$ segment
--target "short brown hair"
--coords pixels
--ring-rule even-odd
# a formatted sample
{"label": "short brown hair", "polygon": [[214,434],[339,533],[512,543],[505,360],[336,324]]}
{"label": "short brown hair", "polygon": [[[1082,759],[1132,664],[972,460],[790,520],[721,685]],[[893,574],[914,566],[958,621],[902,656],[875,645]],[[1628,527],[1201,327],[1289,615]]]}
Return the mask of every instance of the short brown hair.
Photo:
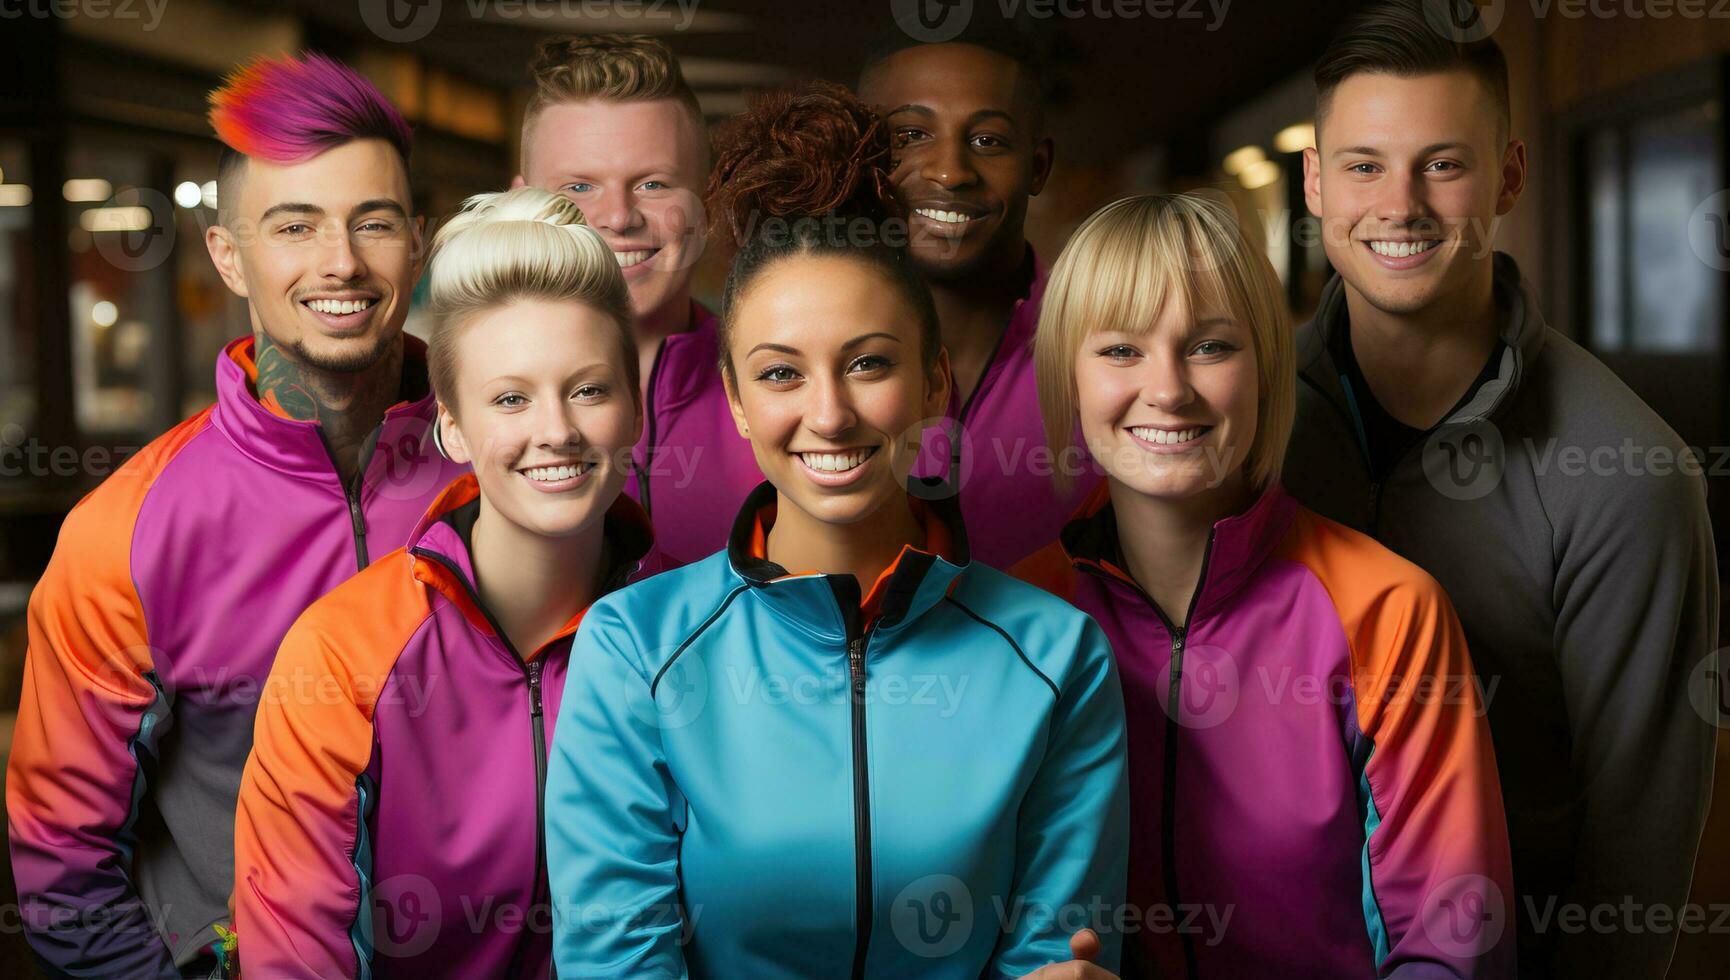
{"label": "short brown hair", "polygon": [[1334,91],[1346,79],[1356,74],[1376,73],[1405,78],[1454,71],[1464,71],[1484,85],[1498,109],[1500,129],[1505,138],[1510,128],[1510,101],[1507,63],[1501,49],[1490,36],[1474,37],[1477,31],[1460,28],[1475,14],[1473,0],[1379,0],[1347,20],[1325,50],[1315,68],[1314,79],[1317,92],[1317,121],[1323,119]]}
{"label": "short brown hair", "polygon": [[645,35],[600,34],[556,37],[541,41],[529,68],[534,89],[524,111],[521,151],[525,158],[534,122],[539,113],[550,106],[593,99],[624,102],[676,99],[688,109],[700,133],[704,132],[703,115],[695,93],[686,82],[673,51],[664,42]]}

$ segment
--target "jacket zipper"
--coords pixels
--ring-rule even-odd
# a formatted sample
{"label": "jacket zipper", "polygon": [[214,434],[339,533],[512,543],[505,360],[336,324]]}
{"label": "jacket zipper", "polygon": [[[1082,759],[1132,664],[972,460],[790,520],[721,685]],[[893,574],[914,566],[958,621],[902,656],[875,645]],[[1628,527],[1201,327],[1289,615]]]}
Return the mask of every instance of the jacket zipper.
{"label": "jacket zipper", "polygon": [[[359,466],[352,481],[343,485],[344,495],[349,513],[358,569],[365,570],[370,562],[366,540],[366,529],[360,497],[365,475],[383,428],[383,421],[371,432],[364,444]],[[340,474],[341,470],[329,445],[324,439],[321,429],[319,436],[334,469]]]}
{"label": "jacket zipper", "polygon": [[850,641],[848,651],[852,698],[852,752],[855,831],[857,928],[852,978],[863,980],[872,923],[872,864],[865,706],[866,682],[865,655],[870,627]]}
{"label": "jacket zipper", "polygon": [[[451,572],[486,620],[497,638],[524,673],[530,699],[530,714],[536,785],[536,876],[530,904],[531,911],[543,901],[542,886],[546,864],[546,849],[544,820],[547,753],[544,729],[544,715],[542,682],[543,660],[524,661],[501,626],[459,569],[441,555],[416,547],[411,553],[441,565]],[[508,976],[521,976],[520,961],[526,948],[526,938],[516,946]],[[550,967],[551,977],[556,980],[556,967]]]}
{"label": "jacket zipper", "polygon": [[652,468],[655,449],[657,422],[654,405],[654,397],[664,360],[666,341],[664,337],[658,348],[651,370],[644,402],[644,413],[647,419],[646,439],[644,449],[644,466],[638,472],[638,501],[645,514],[652,517],[649,472]]}
{"label": "jacket zipper", "polygon": [[[1148,593],[1137,584],[1129,583],[1167,629],[1170,637],[1170,662],[1162,766],[1161,850],[1164,886],[1173,915],[1182,913],[1176,863],[1175,834],[1177,743],[1181,729],[1179,721],[1181,706],[1183,664],[1187,634],[1192,626],[1195,609],[1205,583],[1216,532],[1210,529],[1205,549],[1199,578],[1186,613],[1184,626],[1176,626]],[[1193,937],[1188,930],[1179,930],[1185,960],[1186,976],[1191,980],[1199,980],[1199,967]],[[1122,580],[1083,562],[1079,567],[1112,581]]]}

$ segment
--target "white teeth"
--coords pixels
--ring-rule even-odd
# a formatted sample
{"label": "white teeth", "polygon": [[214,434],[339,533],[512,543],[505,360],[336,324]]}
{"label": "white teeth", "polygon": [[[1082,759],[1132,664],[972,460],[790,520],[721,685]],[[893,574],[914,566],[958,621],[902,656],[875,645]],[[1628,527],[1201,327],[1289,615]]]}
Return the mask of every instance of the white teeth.
{"label": "white teeth", "polygon": [[1402,258],[1424,253],[1440,243],[1434,240],[1429,240],[1414,242],[1396,242],[1371,240],[1368,244],[1375,253],[1388,257]]}
{"label": "white teeth", "polygon": [[555,482],[573,479],[592,468],[595,463],[587,462],[573,465],[552,466],[531,468],[524,471],[525,475],[530,479],[539,482]]}
{"label": "white teeth", "polygon": [[329,314],[344,315],[361,311],[370,307],[377,301],[373,299],[351,300],[339,300],[315,299],[306,301],[308,307],[318,312]]}
{"label": "white teeth", "polygon": [[969,216],[953,211],[947,211],[924,208],[918,208],[915,213],[944,223],[959,224],[973,219]]}
{"label": "white teeth", "polygon": [[655,250],[635,250],[631,251],[614,251],[613,255],[621,268],[627,268],[642,263],[655,254]]}
{"label": "white teeth", "polygon": [[1130,431],[1138,438],[1154,444],[1171,445],[1183,444],[1197,439],[1206,431],[1204,427],[1194,427],[1182,430],[1172,431],[1146,427],[1132,427]]}
{"label": "white teeth", "polygon": [[834,473],[845,472],[859,466],[872,454],[872,450],[858,450],[846,453],[800,453],[799,455],[806,465],[815,470]]}

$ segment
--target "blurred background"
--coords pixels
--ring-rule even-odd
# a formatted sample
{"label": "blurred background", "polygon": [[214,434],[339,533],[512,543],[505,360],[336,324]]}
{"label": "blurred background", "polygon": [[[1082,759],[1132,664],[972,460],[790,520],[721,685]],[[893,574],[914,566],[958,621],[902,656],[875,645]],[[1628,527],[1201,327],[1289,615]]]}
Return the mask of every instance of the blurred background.
{"label": "blurred background", "polygon": [[[906,0],[0,0],[0,76],[0,753],[9,743],[24,652],[24,606],[69,507],[139,446],[214,399],[213,360],[225,342],[248,331],[244,305],[223,287],[204,252],[203,232],[214,220],[217,145],[204,119],[204,97],[227,69],[257,54],[313,49],[344,59],[374,79],[416,125],[413,194],[431,222],[470,194],[504,187],[516,171],[517,134],[532,47],[548,33],[617,31],[660,35],[673,46],[712,123],[742,108],[753,90],[811,76],[852,84],[870,41],[892,30]],[[1730,271],[1730,136],[1724,109],[1730,85],[1730,5],[1714,0],[1490,0],[1479,12],[1511,62],[1514,132],[1529,144],[1532,170],[1526,193],[1497,236],[1537,285],[1550,322],[1604,359],[1724,475],[1710,480],[1721,570],[1730,529],[1726,278]],[[1051,60],[1050,126],[1057,145],[1055,173],[1029,211],[1029,237],[1049,261],[1081,220],[1105,202],[1136,192],[1213,188],[1238,202],[1280,273],[1296,316],[1307,317],[1330,270],[1301,198],[1301,150],[1313,140],[1310,67],[1352,0],[954,0],[952,14],[1014,18]],[[1730,903],[1730,740],[1721,751],[1718,802],[1697,876],[1695,901]],[[1672,977],[1730,976],[1730,929],[1683,937]],[[33,976],[21,937],[8,863],[0,861],[0,974]],[[724,271],[705,259],[696,291],[713,301]]]}

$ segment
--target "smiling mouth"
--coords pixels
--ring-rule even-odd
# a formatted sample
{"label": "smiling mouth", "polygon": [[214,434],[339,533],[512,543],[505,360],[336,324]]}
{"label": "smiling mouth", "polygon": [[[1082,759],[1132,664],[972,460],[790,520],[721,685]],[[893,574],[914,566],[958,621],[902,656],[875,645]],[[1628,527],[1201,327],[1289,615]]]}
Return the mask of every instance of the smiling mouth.
{"label": "smiling mouth", "polygon": [[1440,244],[1440,240],[1400,241],[1370,240],[1366,243],[1376,254],[1391,258],[1406,258],[1422,254],[1431,250]]}
{"label": "smiling mouth", "polygon": [[801,452],[795,453],[806,467],[822,474],[831,475],[844,474],[860,467],[877,452],[877,447],[840,452]]}
{"label": "smiling mouth", "polygon": [[529,480],[541,483],[556,483],[574,479],[587,473],[597,465],[592,461],[577,461],[569,464],[535,467],[518,470]]}
{"label": "smiling mouth", "polygon": [[944,225],[952,225],[958,229],[970,223],[982,219],[985,215],[970,215],[964,211],[946,211],[939,208],[913,208],[913,212],[921,218],[931,218],[932,222],[938,222]]}
{"label": "smiling mouth", "polygon": [[660,247],[648,249],[626,250],[613,250],[613,254],[621,269],[629,269],[647,262],[659,252]]}
{"label": "smiling mouth", "polygon": [[1130,433],[1136,438],[1152,444],[1177,446],[1196,441],[1211,430],[1213,426],[1195,426],[1179,430],[1169,430],[1140,426],[1129,427]]}
{"label": "smiling mouth", "polygon": [[318,313],[334,316],[346,316],[364,312],[376,305],[379,300],[375,297],[365,297],[347,300],[321,299],[302,300],[302,305]]}

